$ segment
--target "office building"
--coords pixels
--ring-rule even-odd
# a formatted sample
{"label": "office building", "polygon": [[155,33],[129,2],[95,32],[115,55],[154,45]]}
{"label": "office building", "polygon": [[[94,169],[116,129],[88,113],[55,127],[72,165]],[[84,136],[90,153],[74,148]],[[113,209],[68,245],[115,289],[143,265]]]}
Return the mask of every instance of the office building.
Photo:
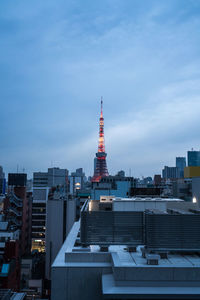
{"label": "office building", "polygon": [[179,168],[175,167],[171,167],[165,166],[163,170],[162,171],[162,178],[165,179],[173,179],[178,178],[180,177],[180,173]]}
{"label": "office building", "polygon": [[33,187],[47,187],[48,185],[48,173],[46,172],[34,172],[33,175]]}
{"label": "office building", "polygon": [[132,177],[120,176],[121,172],[120,174],[113,176],[109,175],[111,176],[102,177],[99,182],[92,182],[91,193],[91,198],[94,199],[99,200],[101,195],[114,195],[117,197],[126,197],[130,195],[131,190],[134,186],[134,178]]}
{"label": "office building", "polygon": [[196,151],[192,150],[187,152],[188,160],[188,165],[189,167],[200,166],[200,151]]}
{"label": "office building", "polygon": [[196,203],[186,203],[178,199],[136,199],[116,199],[101,196],[100,201],[91,201],[84,207],[81,217],[81,227],[79,222],[75,223],[57,256],[52,266],[52,299],[83,300],[90,299],[95,300],[110,299],[200,299],[200,274],[199,255],[195,254],[200,251],[199,231],[200,217]]}
{"label": "office building", "polygon": [[186,158],[184,157],[176,157],[176,166],[179,170],[180,178],[184,178],[184,169],[186,166]]}
{"label": "office building", "polygon": [[32,214],[32,244],[31,251],[36,250],[40,252],[45,252],[45,242],[46,222],[46,203],[48,198],[48,194],[49,188],[47,187],[33,187],[33,193]]}
{"label": "office building", "polygon": [[55,187],[60,185],[66,187],[67,190],[68,180],[68,171],[67,169],[63,169],[52,167],[54,168],[48,168],[48,187]]}
{"label": "office building", "polygon": [[46,271],[46,278],[50,279],[50,269],[53,262],[56,256],[67,236],[70,230],[76,219],[76,198],[69,198],[64,192],[62,188],[52,188],[49,193],[48,199],[46,207],[47,211],[46,218],[46,257],[45,261]]}
{"label": "office building", "polygon": [[3,167],[1,165],[0,167],[0,195],[3,194],[5,194],[6,187],[6,183],[5,174],[3,171]]}
{"label": "office building", "polygon": [[32,214],[32,242],[31,251],[36,250],[40,252],[45,252],[45,241],[46,219],[46,204],[48,197],[48,190],[49,192],[48,183],[48,172],[36,172],[34,173],[33,174],[33,193]]}
{"label": "office building", "polygon": [[79,190],[84,189],[84,185],[86,180],[85,173],[84,173],[82,168],[78,168],[74,173],[73,171],[69,177],[69,193],[72,195],[76,195]]}
{"label": "office building", "polygon": [[48,168],[48,171],[46,172],[34,172],[33,175],[33,187],[53,187],[58,185],[62,185],[63,186],[67,185],[68,175],[68,170],[66,169],[62,169],[55,167],[51,167],[53,168]]}
{"label": "office building", "polygon": [[41,252],[45,252],[45,244],[46,222],[46,206],[48,198],[49,189],[55,186],[62,186],[66,193],[68,189],[68,170],[54,167],[52,168],[48,168],[48,172],[37,172],[33,173],[33,193],[32,216],[32,250],[36,250]]}

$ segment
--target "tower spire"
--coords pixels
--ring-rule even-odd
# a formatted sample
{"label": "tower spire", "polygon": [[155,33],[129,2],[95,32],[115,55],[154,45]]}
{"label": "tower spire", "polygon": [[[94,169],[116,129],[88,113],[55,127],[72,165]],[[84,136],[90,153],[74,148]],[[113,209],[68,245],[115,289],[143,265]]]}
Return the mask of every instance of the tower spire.
{"label": "tower spire", "polygon": [[101,96],[101,112],[99,122],[99,132],[98,149],[98,153],[97,151],[96,156],[95,160],[96,160],[94,171],[94,175],[92,179],[92,182],[99,182],[100,180],[103,176],[109,176],[107,168],[106,159],[107,154],[105,152],[104,132],[104,127],[103,108],[103,101]]}
{"label": "tower spire", "polygon": [[103,119],[103,97],[101,95],[101,116]]}

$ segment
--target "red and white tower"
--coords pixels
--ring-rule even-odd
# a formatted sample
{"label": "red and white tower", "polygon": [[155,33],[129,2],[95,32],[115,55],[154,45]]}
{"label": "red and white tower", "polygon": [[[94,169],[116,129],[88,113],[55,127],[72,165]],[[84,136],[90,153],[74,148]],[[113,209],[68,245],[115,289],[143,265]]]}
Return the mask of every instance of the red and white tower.
{"label": "red and white tower", "polygon": [[96,154],[96,165],[94,170],[94,174],[91,181],[94,182],[99,182],[101,178],[109,175],[108,172],[107,168],[106,159],[107,154],[105,152],[104,133],[104,127],[103,108],[103,102],[101,98],[101,112],[99,124],[99,136],[98,147],[98,151]]}

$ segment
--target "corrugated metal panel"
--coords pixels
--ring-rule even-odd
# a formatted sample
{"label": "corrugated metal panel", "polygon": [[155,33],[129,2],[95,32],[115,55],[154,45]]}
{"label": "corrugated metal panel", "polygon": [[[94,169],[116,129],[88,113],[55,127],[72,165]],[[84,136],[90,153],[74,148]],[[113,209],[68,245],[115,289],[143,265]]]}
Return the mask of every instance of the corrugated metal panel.
{"label": "corrugated metal panel", "polygon": [[163,214],[145,213],[145,242],[147,249],[152,250],[165,250],[169,251],[171,250],[194,251],[200,251],[200,236],[199,232],[200,224],[200,215],[196,214]]}
{"label": "corrugated metal panel", "polygon": [[83,211],[81,214],[81,243],[88,245],[109,245],[113,244],[120,245],[118,244],[133,245],[140,245],[144,243],[143,234],[143,212],[124,212],[102,211]]}

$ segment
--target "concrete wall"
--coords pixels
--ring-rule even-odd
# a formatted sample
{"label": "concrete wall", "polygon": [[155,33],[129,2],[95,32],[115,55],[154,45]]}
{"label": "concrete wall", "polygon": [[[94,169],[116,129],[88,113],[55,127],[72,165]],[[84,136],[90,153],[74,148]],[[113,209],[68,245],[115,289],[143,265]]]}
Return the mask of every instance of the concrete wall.
{"label": "concrete wall", "polygon": [[52,268],[52,295],[51,300],[71,300],[75,299],[86,300],[90,299],[93,300],[102,300],[102,295],[101,280],[102,274],[108,274],[112,272],[112,267],[89,267],[91,266],[85,267],[81,267],[79,262],[79,267],[73,268],[75,267],[62,267]]}
{"label": "concrete wall", "polygon": [[63,243],[71,228],[74,223],[76,215],[76,203],[74,199],[70,200],[58,199],[48,200],[47,203],[46,231],[46,278],[50,279],[51,276],[50,271],[51,265],[53,262]]}
{"label": "concrete wall", "polygon": [[145,209],[158,209],[164,211],[166,210],[167,204],[165,201],[155,201],[151,200],[149,201],[145,201],[139,200],[141,201],[136,201],[126,200],[128,201],[120,200],[114,200],[113,203],[113,211],[145,211]]}
{"label": "concrete wall", "polygon": [[48,200],[47,202],[46,229],[46,277],[50,279],[50,268],[51,264],[58,252],[63,242],[63,209],[64,201],[60,200]]}
{"label": "concrete wall", "polygon": [[70,231],[75,221],[76,217],[76,199],[69,199],[67,202],[67,215],[66,230],[66,234],[67,236]]}

